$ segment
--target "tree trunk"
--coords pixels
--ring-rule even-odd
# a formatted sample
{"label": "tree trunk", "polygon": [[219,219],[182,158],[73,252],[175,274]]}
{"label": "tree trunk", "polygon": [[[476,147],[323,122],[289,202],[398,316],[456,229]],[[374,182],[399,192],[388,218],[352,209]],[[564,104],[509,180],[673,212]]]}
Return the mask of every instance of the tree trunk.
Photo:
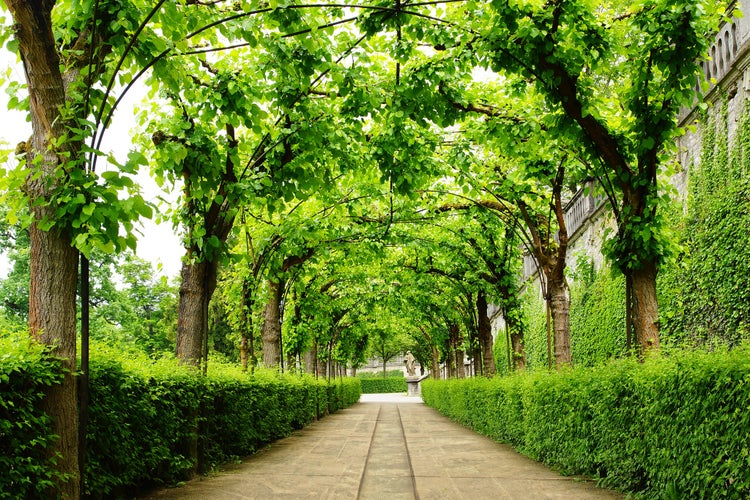
{"label": "tree trunk", "polygon": [[248,362],[249,358],[248,351],[248,340],[252,338],[253,333],[252,322],[252,304],[250,286],[247,280],[243,281],[241,302],[242,312],[242,321],[240,343],[240,354],[241,368],[244,373],[248,370]]}
{"label": "tree trunk", "polygon": [[208,308],[216,283],[216,263],[205,262],[183,263],[181,273],[181,282],[179,294],[178,324],[176,346],[176,355],[181,362],[189,365],[200,366],[208,331]]}
{"label": "tree trunk", "polygon": [[286,369],[288,373],[297,373],[297,355],[291,351],[286,353]]}
{"label": "tree trunk", "polygon": [[514,371],[524,370],[526,366],[524,339],[523,332],[519,332],[513,333],[514,330],[511,330],[510,338],[512,347],[513,365]]}
{"label": "tree trunk", "polygon": [[456,373],[456,378],[466,378],[464,361],[465,353],[463,350],[457,348],[455,351]]}
{"label": "tree trunk", "polygon": [[445,342],[445,351],[446,355],[445,362],[446,374],[446,378],[455,378],[456,372],[455,352],[454,345],[454,340],[452,337],[452,331],[449,325],[448,331],[449,335]]}
{"label": "tree trunk", "polygon": [[281,355],[281,326],[280,322],[281,316],[281,302],[284,287],[282,282],[277,279],[270,279],[268,282],[268,301],[264,310],[264,315],[262,329],[263,355],[264,367],[275,368],[279,366]]}
{"label": "tree trunk", "polygon": [[451,353],[453,358],[454,366],[453,376],[457,378],[465,378],[464,367],[464,351],[460,347],[462,342],[460,336],[460,326],[456,323],[449,324],[449,330]]}
{"label": "tree trunk", "polygon": [[239,348],[240,352],[240,356],[241,368],[242,372],[247,372],[248,368],[248,336],[244,331],[241,335]]}
{"label": "tree trunk", "polygon": [[[523,326],[516,321],[516,317],[510,314],[507,308],[503,308],[503,316],[505,320],[506,327],[509,331],[510,343],[510,348],[512,352],[512,367],[514,371],[525,370],[526,364],[524,338]],[[505,286],[502,291],[504,302],[507,304],[510,298],[510,290]]]}
{"label": "tree trunk", "polygon": [[431,344],[431,354],[432,352],[431,366],[432,378],[436,380],[440,380],[441,378],[440,368],[439,361],[439,356],[440,356],[438,348],[433,344]]}
{"label": "tree trunk", "polygon": [[47,455],[50,459],[59,453],[61,457],[56,459],[56,470],[70,476],[70,480],[58,486],[63,498],[77,499],[79,495],[78,462],[78,420],[76,370],[76,306],[75,301],[77,281],[77,252],[65,236],[58,235],[55,231],[47,232],[39,230],[34,223],[30,229],[31,250],[30,259],[29,324],[31,335],[44,344],[53,347],[52,353],[62,359],[64,377],[61,384],[47,388],[41,407],[52,419],[52,433],[60,437],[47,450]]}
{"label": "tree trunk", "polygon": [[305,368],[305,372],[317,376],[317,362],[316,364],[317,356],[317,341],[313,340],[313,344],[309,350],[305,352],[304,357]]}
{"label": "tree trunk", "polygon": [[478,329],[478,335],[482,353],[482,371],[484,376],[491,377],[495,375],[496,369],[493,348],[493,343],[491,325],[490,319],[488,313],[488,306],[485,293],[480,291],[477,297]]}
{"label": "tree trunk", "polygon": [[654,262],[648,262],[640,269],[632,271],[633,324],[636,334],[638,346],[641,355],[645,355],[654,350],[658,350],[660,346],[658,318],[658,305],[656,291],[656,280],[657,270]]}
{"label": "tree trunk", "polygon": [[552,321],[554,344],[554,352],[555,366],[559,368],[564,365],[571,363],[570,338],[570,321],[569,317],[570,303],[569,290],[566,282],[564,279],[560,281],[549,281],[550,307],[552,317]]}
{"label": "tree trunk", "polygon": [[[24,65],[28,88],[32,135],[31,141],[26,147],[29,175],[26,188],[35,222],[30,226],[30,264],[29,325],[31,336],[53,348],[53,354],[61,358],[65,374],[61,384],[46,389],[42,408],[52,419],[52,432],[60,437],[47,449],[48,457],[61,456],[56,459],[56,469],[70,478],[66,483],[56,485],[62,498],[78,499],[80,493],[78,474],[78,426],[76,381],[74,375],[76,368],[76,295],[78,255],[65,228],[54,228],[50,231],[40,230],[36,223],[45,217],[56,221],[56,206],[35,206],[36,202],[47,200],[57,185],[56,174],[64,158],[76,159],[78,155],[71,143],[64,143],[59,148],[53,147],[51,142],[65,134],[66,126],[59,113],[65,105],[66,93],[52,27],[51,14],[54,1],[36,1],[7,0],[6,4],[14,19],[13,28]],[[74,171],[83,167],[72,163],[66,166]]]}

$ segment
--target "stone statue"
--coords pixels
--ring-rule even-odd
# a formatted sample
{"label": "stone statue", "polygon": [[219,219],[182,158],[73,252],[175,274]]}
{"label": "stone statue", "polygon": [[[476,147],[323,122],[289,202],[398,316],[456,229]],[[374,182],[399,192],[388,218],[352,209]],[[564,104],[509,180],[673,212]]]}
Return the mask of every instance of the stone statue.
{"label": "stone statue", "polygon": [[415,363],[415,359],[411,352],[407,350],[405,357],[404,362],[406,366],[407,374],[409,376],[416,376]]}

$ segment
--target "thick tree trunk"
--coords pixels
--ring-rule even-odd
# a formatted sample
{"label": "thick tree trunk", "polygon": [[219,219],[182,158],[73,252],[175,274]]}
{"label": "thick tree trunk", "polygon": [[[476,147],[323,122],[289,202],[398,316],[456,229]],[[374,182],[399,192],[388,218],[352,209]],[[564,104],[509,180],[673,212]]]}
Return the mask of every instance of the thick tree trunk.
{"label": "thick tree trunk", "polygon": [[640,354],[644,355],[653,350],[658,350],[660,346],[658,318],[658,305],[656,291],[656,278],[657,272],[655,263],[649,262],[640,269],[632,271],[633,324]]}
{"label": "thick tree trunk", "polygon": [[76,370],[76,308],[75,299],[77,279],[77,253],[68,239],[53,232],[40,231],[34,224],[30,229],[31,245],[30,266],[31,276],[29,296],[29,324],[31,335],[46,345],[54,346],[52,353],[63,360],[64,377],[62,383],[48,388],[41,405],[43,410],[52,417],[52,433],[60,437],[48,449],[48,457],[53,457],[58,453],[62,456],[55,459],[57,471],[70,475],[71,479],[59,487],[63,498],[77,499],[79,494],[78,465],[78,420]]}
{"label": "thick tree trunk", "polygon": [[[78,499],[79,495],[78,462],[78,423],[75,373],[76,367],[76,293],[78,256],[64,228],[54,228],[48,232],[39,229],[36,224],[45,216],[54,222],[56,207],[35,206],[36,202],[49,199],[49,194],[56,186],[56,172],[64,158],[74,159],[78,156],[71,143],[61,144],[60,149],[50,146],[52,141],[64,135],[66,128],[59,111],[65,106],[65,86],[60,69],[60,62],[52,29],[51,12],[55,1],[36,1],[7,0],[6,4],[15,20],[13,28],[24,65],[29,94],[30,115],[33,133],[31,141],[27,146],[27,163],[30,173],[26,188],[35,222],[30,229],[30,265],[29,326],[31,335],[45,344],[53,346],[53,353],[62,359],[65,373],[62,383],[46,390],[42,408],[52,419],[52,432],[60,437],[48,448],[48,456],[61,455],[56,460],[56,469],[71,478],[65,483],[57,485],[62,498]],[[82,169],[81,165],[69,164],[69,169]]]}
{"label": "thick tree trunk", "polygon": [[431,351],[432,355],[431,360],[431,370],[432,378],[436,380],[440,380],[441,378],[440,368],[439,361],[439,356],[440,356],[438,348],[433,344],[431,344]]}
{"label": "thick tree trunk", "polygon": [[446,343],[446,356],[445,363],[446,373],[446,377],[450,379],[455,378],[456,374],[456,369],[455,352],[452,341],[449,339]]}
{"label": "thick tree trunk", "polygon": [[460,326],[456,323],[452,323],[449,327],[450,342],[453,360],[453,376],[457,378],[465,378],[464,363],[464,352],[460,347],[462,343],[462,339],[460,337]]}
{"label": "thick tree trunk", "polygon": [[191,365],[200,366],[208,331],[208,308],[216,283],[216,264],[206,261],[195,263],[183,263],[181,273],[181,284],[179,294],[179,301],[178,324],[176,346],[176,355],[181,362]]}
{"label": "thick tree trunk", "polygon": [[313,344],[309,350],[305,352],[304,356],[305,370],[306,373],[314,375],[317,375],[317,341],[313,341]]}
{"label": "thick tree trunk", "polygon": [[290,351],[286,353],[286,369],[288,373],[297,373],[297,357],[295,353]]}
{"label": "thick tree trunk", "polygon": [[465,353],[463,350],[457,348],[455,351],[456,369],[456,378],[464,378],[466,377],[464,361]]}
{"label": "thick tree trunk", "polygon": [[548,282],[550,298],[550,306],[552,318],[555,367],[559,367],[571,363],[570,336],[570,321],[569,317],[570,307],[570,301],[568,285],[564,279],[560,281],[552,281]]}
{"label": "thick tree trunk", "polygon": [[485,293],[480,291],[477,297],[478,329],[478,335],[482,351],[482,367],[483,375],[487,377],[495,376],[496,370],[493,348],[493,343],[491,325],[490,319],[488,313],[488,306]]}
{"label": "thick tree trunk", "polygon": [[[208,321],[209,304],[216,284],[216,263],[204,262],[195,263],[183,263],[181,271],[181,282],[179,294],[178,323],[176,345],[176,356],[183,364],[200,367],[207,349]],[[192,436],[185,439],[181,444],[182,451],[190,459],[195,462],[191,474],[198,473],[197,465],[199,461],[198,452],[198,411],[186,416],[190,425],[194,426]],[[203,370],[207,369],[204,363]]]}
{"label": "thick tree trunk", "polygon": [[279,367],[281,354],[281,326],[280,322],[281,314],[281,301],[283,294],[283,283],[275,278],[268,281],[268,301],[264,310],[264,315],[262,329],[263,355],[264,366],[271,368]]}

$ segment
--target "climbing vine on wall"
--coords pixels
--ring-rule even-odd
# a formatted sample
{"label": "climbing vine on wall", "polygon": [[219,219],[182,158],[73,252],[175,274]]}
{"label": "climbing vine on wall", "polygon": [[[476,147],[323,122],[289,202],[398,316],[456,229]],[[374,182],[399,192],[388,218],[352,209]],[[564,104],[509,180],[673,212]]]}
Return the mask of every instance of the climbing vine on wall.
{"label": "climbing vine on wall", "polygon": [[[521,299],[522,309],[521,313],[524,332],[524,340],[526,359],[526,369],[531,370],[546,369],[548,365],[547,330],[545,302],[540,293],[538,285],[529,282],[522,293]],[[499,373],[507,372],[507,364],[506,353],[507,340],[499,335],[496,344],[496,357]]]}
{"label": "climbing vine on wall", "polygon": [[712,347],[723,344],[733,346],[750,337],[750,282],[746,278],[750,272],[750,247],[746,229],[750,226],[750,169],[748,165],[750,153],[750,117],[746,111],[742,114],[730,143],[727,131],[727,102],[723,103],[719,113],[707,117],[702,132],[702,150],[699,164],[692,167],[689,182],[690,195],[682,235],[683,254],[663,274],[659,289],[665,306],[662,311],[666,339],[671,343]]}
{"label": "climbing vine on wall", "polygon": [[571,343],[572,359],[576,365],[590,366],[625,353],[626,349],[625,326],[625,306],[623,302],[625,286],[624,276],[618,270],[606,266],[596,271],[591,259],[581,258],[576,266],[571,288]]}

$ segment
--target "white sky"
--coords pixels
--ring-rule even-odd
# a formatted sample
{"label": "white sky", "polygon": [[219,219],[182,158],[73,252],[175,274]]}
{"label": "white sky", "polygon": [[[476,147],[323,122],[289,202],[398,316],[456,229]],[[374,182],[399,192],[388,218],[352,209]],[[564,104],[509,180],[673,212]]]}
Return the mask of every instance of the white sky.
{"label": "white sky", "polygon": [[[183,251],[179,239],[175,234],[170,224],[157,225],[153,222],[147,220],[142,223],[142,234],[139,238],[137,253],[140,257],[152,262],[156,266],[161,265],[160,273],[171,277],[179,275]],[[129,151],[133,148],[131,131],[135,125],[134,115],[138,105],[142,101],[144,93],[134,88],[119,105],[114,115],[110,128],[106,131],[102,145],[102,150],[110,152],[123,163]],[[3,88],[0,95],[0,146],[4,143],[12,149],[20,142],[27,140],[31,134],[31,127],[23,113],[7,111],[8,96]],[[10,65],[12,78],[24,82],[23,70],[20,64],[15,64],[15,55],[8,53],[5,49],[0,49],[0,70],[5,71]],[[155,202],[161,191],[146,173],[138,176],[137,182],[142,186],[144,198]],[[0,255],[0,277],[6,277],[8,269],[8,261],[4,255]],[[103,165],[96,170],[101,171],[106,167]]]}

